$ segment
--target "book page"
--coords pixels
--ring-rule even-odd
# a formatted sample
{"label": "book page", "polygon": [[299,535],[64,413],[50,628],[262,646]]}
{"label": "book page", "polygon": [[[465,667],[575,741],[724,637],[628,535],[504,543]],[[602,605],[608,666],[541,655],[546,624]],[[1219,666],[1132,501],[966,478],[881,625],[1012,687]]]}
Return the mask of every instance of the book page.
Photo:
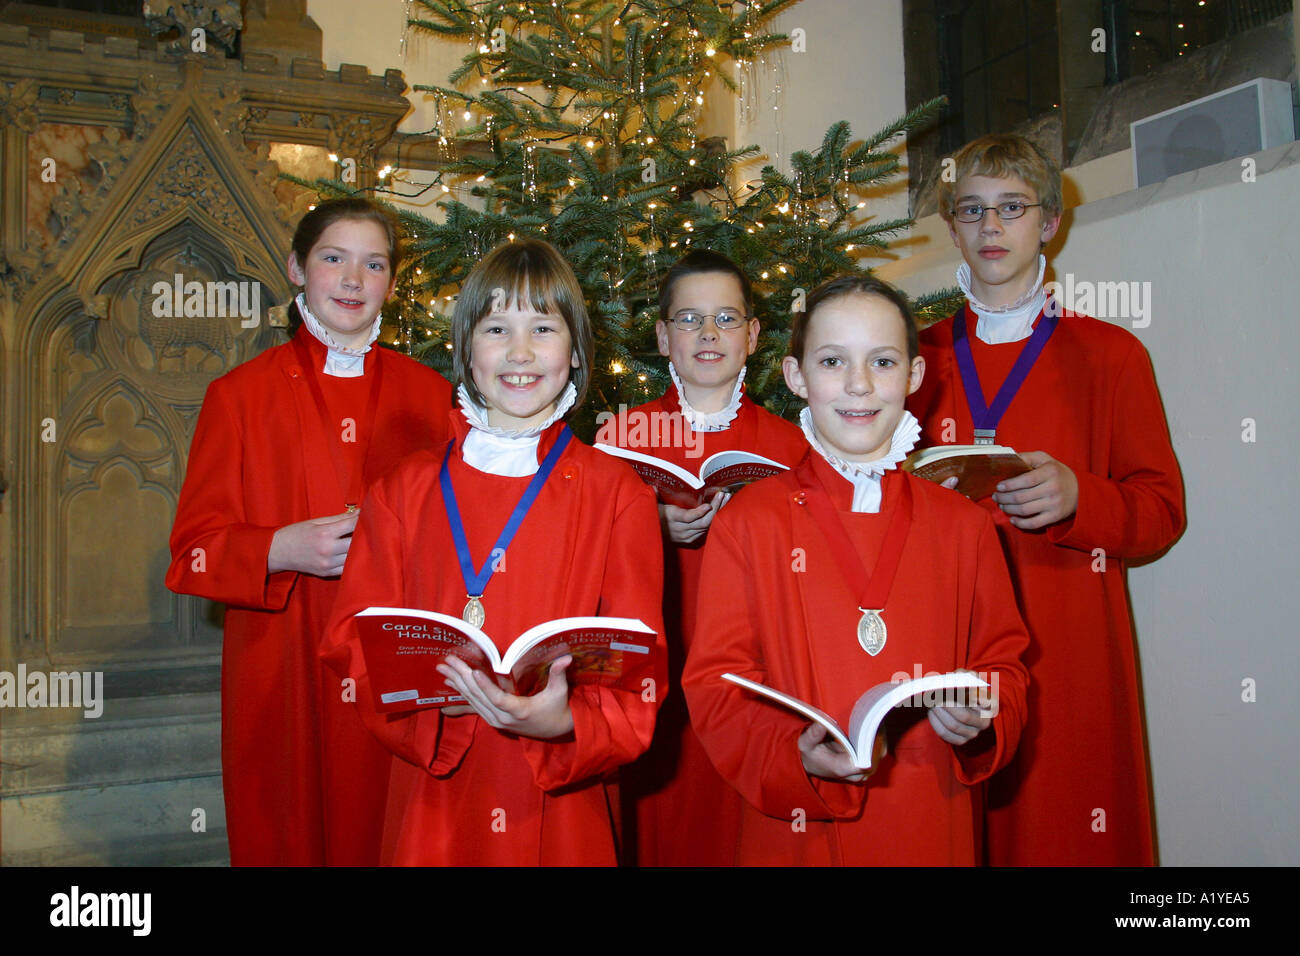
{"label": "book page", "polygon": [[854,706],[849,723],[849,733],[856,745],[855,752],[865,755],[866,764],[859,764],[864,770],[871,765],[874,739],[884,718],[892,708],[921,694],[931,691],[953,688],[977,688],[989,685],[972,672],[962,671],[943,674],[933,674],[901,682],[888,682],[876,685],[864,693]]}
{"label": "book page", "polygon": [[714,489],[728,493],[733,493],[748,484],[779,473],[788,469],[783,465],[750,453],[734,451],[720,453],[709,458],[702,470],[706,491]]}
{"label": "book page", "polygon": [[[823,711],[807,703],[782,692],[732,673],[723,673],[722,678],[793,710],[822,725],[857,763],[857,754],[852,743],[836,721]],[[868,746],[867,759],[870,760],[870,750]]]}
{"label": "book page", "polygon": [[704,501],[699,490],[703,484],[698,478],[673,463],[635,451],[598,443],[592,447],[626,461],[643,481],[655,489],[657,496],[661,502],[688,509],[697,507]]}
{"label": "book page", "polygon": [[511,671],[516,695],[527,696],[541,692],[549,682],[550,663],[568,653],[574,659],[565,672],[568,685],[598,684],[640,693],[642,679],[654,676],[654,634],[633,633],[606,626],[572,628],[541,641],[521,656]]}

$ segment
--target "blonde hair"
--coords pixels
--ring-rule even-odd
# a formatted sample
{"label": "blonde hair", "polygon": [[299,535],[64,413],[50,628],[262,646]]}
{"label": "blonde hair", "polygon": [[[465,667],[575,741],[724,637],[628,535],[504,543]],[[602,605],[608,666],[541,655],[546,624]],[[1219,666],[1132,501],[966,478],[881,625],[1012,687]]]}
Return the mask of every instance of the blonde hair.
{"label": "blonde hair", "polygon": [[452,317],[454,371],[458,383],[464,385],[471,398],[479,405],[487,404],[473,380],[471,365],[473,331],[480,320],[495,309],[516,301],[541,313],[558,314],[564,319],[580,366],[571,370],[570,380],[576,388],[575,409],[583,402],[590,379],[594,341],[591,323],[580,286],[571,266],[553,246],[543,240],[526,239],[500,244],[474,267],[462,286]]}
{"label": "blonde hair", "polygon": [[955,175],[940,182],[939,211],[945,221],[951,223],[954,217],[957,183],[964,177],[974,175],[996,178],[1019,177],[1036,192],[1044,218],[1050,219],[1060,215],[1063,210],[1061,170],[1043,151],[1023,136],[1011,134],[991,134],[968,143],[954,155]]}

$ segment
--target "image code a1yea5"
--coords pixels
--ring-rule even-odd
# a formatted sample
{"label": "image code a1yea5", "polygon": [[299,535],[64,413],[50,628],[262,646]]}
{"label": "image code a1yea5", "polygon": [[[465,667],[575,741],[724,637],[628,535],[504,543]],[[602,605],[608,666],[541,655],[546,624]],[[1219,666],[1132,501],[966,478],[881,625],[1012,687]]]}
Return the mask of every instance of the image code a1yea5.
{"label": "image code a1yea5", "polygon": [[1180,891],[1176,893],[1143,894],[1134,892],[1130,894],[1130,903],[1162,906],[1168,903],[1189,904],[1247,904],[1251,901],[1249,892],[1223,891],[1206,891],[1196,892]]}

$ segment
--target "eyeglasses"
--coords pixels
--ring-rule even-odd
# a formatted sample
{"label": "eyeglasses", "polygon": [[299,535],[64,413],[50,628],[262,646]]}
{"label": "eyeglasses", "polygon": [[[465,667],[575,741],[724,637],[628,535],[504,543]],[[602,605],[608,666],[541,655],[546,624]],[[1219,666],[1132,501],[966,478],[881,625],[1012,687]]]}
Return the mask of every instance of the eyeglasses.
{"label": "eyeglasses", "polygon": [[1012,220],[1022,217],[1029,208],[1043,205],[1039,203],[1027,203],[1015,201],[1002,202],[996,206],[986,206],[976,203],[970,203],[957,206],[953,211],[953,215],[956,220],[965,223],[973,223],[982,222],[986,212],[991,209],[995,210],[999,219],[1003,221]]}
{"label": "eyeglasses", "polygon": [[702,329],[706,319],[712,318],[717,328],[722,331],[736,330],[744,326],[748,320],[748,316],[734,310],[724,310],[716,314],[706,314],[688,310],[676,313],[671,319],[676,328],[685,332],[693,332]]}

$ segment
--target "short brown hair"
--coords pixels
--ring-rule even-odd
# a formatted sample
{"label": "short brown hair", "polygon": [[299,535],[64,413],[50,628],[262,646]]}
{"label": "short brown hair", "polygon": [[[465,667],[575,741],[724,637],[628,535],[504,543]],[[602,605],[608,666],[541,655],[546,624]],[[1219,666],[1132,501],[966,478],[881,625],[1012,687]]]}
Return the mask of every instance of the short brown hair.
{"label": "short brown hair", "polygon": [[919,337],[917,324],[911,308],[905,296],[897,289],[876,277],[865,274],[854,274],[835,278],[822,283],[807,296],[804,310],[795,313],[792,321],[789,354],[802,364],[806,345],[807,330],[816,309],[826,302],[852,295],[873,295],[882,297],[896,306],[903,320],[905,326],[909,361],[919,355]]}
{"label": "short brown hair", "polygon": [[674,290],[680,280],[690,275],[718,273],[732,275],[740,286],[747,316],[753,317],[753,299],[751,282],[746,273],[735,262],[725,255],[711,250],[697,249],[688,253],[677,261],[668,271],[659,288],[658,299],[659,318],[667,323],[671,318],[670,307]]}
{"label": "short brown hair", "polygon": [[573,348],[580,366],[571,370],[570,380],[576,388],[575,408],[583,403],[590,379],[594,338],[582,291],[571,266],[553,246],[539,239],[524,239],[500,244],[474,267],[463,284],[453,312],[452,322],[454,369],[457,382],[463,385],[475,403],[485,405],[485,400],[473,380],[471,362],[473,331],[480,320],[501,304],[500,290],[505,291],[505,303],[520,299],[526,289],[528,306],[541,313],[553,313],[562,316],[570,333]]}
{"label": "short brown hair", "polygon": [[1019,177],[1035,191],[1044,216],[1049,219],[1060,215],[1063,210],[1061,169],[1041,149],[1023,136],[1011,134],[992,134],[974,140],[963,147],[952,157],[955,175],[941,181],[938,210],[946,222],[952,222],[955,209],[956,185],[964,176],[976,175],[996,178]]}
{"label": "short brown hair", "polygon": [[387,238],[390,274],[395,275],[402,257],[400,224],[395,214],[388,208],[364,197],[348,197],[323,201],[305,215],[299,223],[293,237],[291,247],[300,267],[305,269],[309,254],[327,228],[338,221],[348,219],[372,221],[383,229]]}

